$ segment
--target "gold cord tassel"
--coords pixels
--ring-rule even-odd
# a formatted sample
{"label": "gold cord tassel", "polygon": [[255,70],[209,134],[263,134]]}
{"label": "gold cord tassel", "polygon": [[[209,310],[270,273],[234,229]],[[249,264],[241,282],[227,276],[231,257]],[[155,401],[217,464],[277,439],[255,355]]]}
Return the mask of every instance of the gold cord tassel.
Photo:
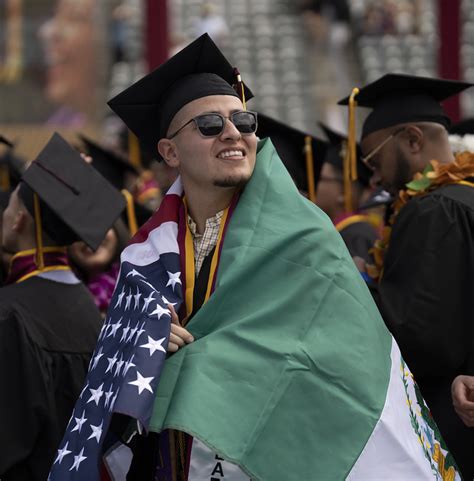
{"label": "gold cord tassel", "polygon": [[240,97],[243,104],[243,109],[247,111],[246,104],[245,91],[244,84],[242,80],[241,75],[238,69],[234,67],[234,73],[236,77],[237,81],[237,92]]}
{"label": "gold cord tassel", "polygon": [[129,191],[125,189],[121,191],[124,196],[126,200],[127,206],[127,216],[130,233],[132,237],[137,232],[138,228],[134,207],[134,203],[133,198]]}
{"label": "gold cord tassel", "polygon": [[349,121],[347,146],[344,158],[344,200],[346,213],[349,213],[353,211],[352,200],[352,182],[357,180],[357,165],[356,140],[355,109],[357,105],[355,98],[359,94],[359,90],[357,87],[353,89],[349,99]]}
{"label": "gold cord tassel", "polygon": [[316,201],[315,181],[314,172],[313,150],[312,148],[312,139],[309,135],[305,137],[305,143],[306,165],[306,169],[308,188],[308,197],[314,204]]}
{"label": "gold cord tassel", "polygon": [[129,155],[130,163],[137,168],[141,168],[141,155],[139,142],[137,137],[129,130],[128,137],[128,143]]}
{"label": "gold cord tassel", "polygon": [[34,193],[34,206],[35,228],[36,245],[35,260],[36,264],[39,271],[42,271],[44,268],[44,263],[42,231],[42,226],[40,206],[38,194]]}

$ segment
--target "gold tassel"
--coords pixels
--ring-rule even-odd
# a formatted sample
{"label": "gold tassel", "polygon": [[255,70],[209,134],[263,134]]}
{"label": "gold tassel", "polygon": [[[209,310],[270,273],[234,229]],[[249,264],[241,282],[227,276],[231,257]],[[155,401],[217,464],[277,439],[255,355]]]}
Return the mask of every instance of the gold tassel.
{"label": "gold tassel", "polygon": [[140,145],[137,137],[129,130],[128,137],[129,158],[131,164],[139,169],[141,168],[141,158]]}
{"label": "gold tassel", "polygon": [[243,109],[247,111],[246,104],[245,91],[244,84],[242,80],[241,75],[238,69],[234,67],[234,73],[236,77],[237,81],[237,86],[239,90],[238,93],[240,96],[241,100],[243,104]]}
{"label": "gold tassel", "polygon": [[305,138],[306,170],[308,187],[308,197],[314,204],[316,201],[315,181],[314,174],[314,165],[313,156],[312,141],[312,137],[308,135]]}
{"label": "gold tassel", "polygon": [[359,94],[359,90],[357,87],[353,89],[349,99],[349,116],[348,139],[346,151],[344,158],[344,203],[346,212],[349,213],[353,211],[352,200],[352,182],[357,180],[357,164],[356,141],[355,109],[357,105],[355,98]]}
{"label": "gold tassel", "polygon": [[35,227],[36,247],[35,260],[38,270],[41,271],[44,269],[44,263],[42,231],[42,226],[40,206],[38,194],[34,193],[34,207]]}
{"label": "gold tassel", "polygon": [[127,216],[130,233],[132,237],[138,231],[138,227],[134,207],[134,203],[133,198],[129,191],[125,189],[121,191],[124,196],[127,204]]}

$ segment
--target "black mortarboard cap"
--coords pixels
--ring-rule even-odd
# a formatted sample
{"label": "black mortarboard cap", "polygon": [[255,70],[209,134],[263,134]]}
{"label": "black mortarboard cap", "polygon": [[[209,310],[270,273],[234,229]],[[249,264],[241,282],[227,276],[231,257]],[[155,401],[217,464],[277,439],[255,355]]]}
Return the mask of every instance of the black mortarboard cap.
{"label": "black mortarboard cap", "polygon": [[316,185],[317,184],[328,145],[326,142],[263,114],[258,113],[258,122],[257,135],[261,138],[269,137],[274,145],[282,161],[299,189],[308,192],[308,184],[306,162],[305,140],[307,136],[311,136],[312,142],[314,179]]}
{"label": "black mortarboard cap", "polygon": [[465,135],[474,134],[474,118],[469,118],[461,121],[455,124],[450,127],[449,132],[450,134],[463,136]]}
{"label": "black mortarboard cap", "polygon": [[47,144],[23,175],[19,194],[30,214],[34,216],[33,192],[37,193],[40,199],[41,215],[41,223],[44,230],[56,243],[66,245],[81,239],[94,250],[99,246],[106,234],[125,207],[125,201],[122,195],[109,183],[70,146],[59,134],[55,133]]}
{"label": "black mortarboard cap", "polygon": [[[474,85],[470,83],[448,80],[391,73],[385,75],[361,89],[355,98],[358,107],[367,107],[373,109],[364,122],[362,133],[362,138],[373,132],[396,125],[409,122],[435,122],[449,128],[450,120],[440,104],[441,101],[453,96]],[[341,105],[349,105],[349,96],[338,102]]]}
{"label": "black mortarboard cap", "polygon": [[129,172],[138,176],[138,169],[130,163],[125,157],[109,149],[102,146],[85,136],[79,135],[86,149],[86,153],[93,158],[91,165],[106,179],[117,189],[120,190],[124,188],[125,173]]}
{"label": "black mortarboard cap", "polygon": [[[319,124],[329,141],[329,145],[326,153],[325,162],[327,162],[342,172],[344,168],[344,157],[347,147],[347,136],[335,131],[331,128],[319,121]],[[365,187],[368,187],[373,173],[361,160],[362,155],[360,147],[357,143],[356,149],[357,161],[357,181]]]}
{"label": "black mortarboard cap", "polygon": [[[208,35],[204,34],[190,44],[152,72],[109,101],[108,104],[138,138],[142,140],[147,148],[153,155],[157,156],[157,144],[160,139],[165,137],[170,123],[177,112],[185,105],[193,100],[212,95],[227,95],[238,96],[232,85],[237,83],[235,70]],[[245,100],[251,99],[253,95],[249,89],[245,87]]]}

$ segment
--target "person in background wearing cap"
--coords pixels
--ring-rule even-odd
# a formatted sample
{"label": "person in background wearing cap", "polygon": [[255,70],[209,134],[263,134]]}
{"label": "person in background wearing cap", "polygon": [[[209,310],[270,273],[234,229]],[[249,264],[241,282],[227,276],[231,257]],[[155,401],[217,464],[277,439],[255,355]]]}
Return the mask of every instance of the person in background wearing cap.
{"label": "person in background wearing cap", "polygon": [[270,138],[283,163],[298,189],[302,195],[314,202],[316,198],[316,185],[319,179],[322,166],[322,161],[326,154],[328,147],[327,142],[293,127],[278,120],[259,112],[257,134],[260,139],[266,138]]}
{"label": "person in background wearing cap", "polygon": [[56,133],[24,174],[19,185],[13,192],[3,216],[3,248],[13,255],[6,284],[0,291],[0,381],[2,388],[0,399],[0,478],[5,481],[45,481],[76,398],[79,394],[102,323],[100,315],[88,291],[71,270],[66,254],[66,246],[80,238],[95,249],[124,206],[121,197]]}
{"label": "person in background wearing cap", "polygon": [[329,143],[321,173],[317,186],[317,205],[328,214],[344,241],[352,257],[362,258],[366,262],[371,262],[372,258],[369,252],[378,237],[382,223],[382,219],[360,213],[359,209],[370,196],[370,179],[372,172],[360,160],[360,147],[357,145],[357,180],[351,183],[350,189],[346,193],[344,179],[344,159],[347,147],[347,138],[323,124],[320,124],[328,139]]}
{"label": "person in background wearing cap", "polygon": [[440,105],[441,101],[472,86],[467,83],[397,74],[388,74],[339,103],[353,105],[351,98],[360,106],[373,109],[364,123],[361,141],[364,160],[373,170],[375,180],[393,195],[398,195],[393,206],[390,230],[375,250],[376,269],[369,269],[379,280],[379,305],[383,318],[399,344],[403,355],[412,371],[435,420],[465,479],[472,480],[474,476],[474,431],[465,427],[456,414],[451,399],[451,384],[458,374],[474,375],[474,322],[472,296],[474,289],[474,156],[470,153],[453,156],[448,139],[449,119]]}
{"label": "person in background wearing cap", "polygon": [[[358,256],[370,260],[368,252],[373,245],[378,236],[374,224],[380,227],[380,221],[376,223],[374,218],[364,215],[346,214],[346,197],[344,193],[343,164],[343,144],[345,137],[324,126],[323,126],[330,143],[303,132],[266,115],[259,113],[257,135],[261,138],[270,137],[280,157],[299,190],[304,195],[326,212],[335,224],[352,256]],[[359,162],[358,169],[359,173],[358,182],[352,185],[352,204],[356,209],[366,198],[371,171],[364,165]]]}
{"label": "person in background wearing cap", "polygon": [[78,241],[67,248],[73,269],[90,291],[100,312],[104,317],[108,308],[118,276],[120,254],[139,226],[145,223],[153,212],[133,201],[130,193],[138,175],[138,169],[132,165],[126,158],[115,151],[102,145],[83,135],[79,135],[83,145],[80,150],[88,154],[87,161],[114,187],[123,194],[128,206],[124,215],[114,223],[113,228],[108,231],[100,245],[96,250],[92,250],[84,241]]}
{"label": "person in background wearing cap", "polygon": [[[3,211],[7,208],[11,194],[18,184],[20,180],[25,164],[24,160],[14,154],[14,144],[9,140],[0,134],[0,240],[1,238],[1,230]],[[0,285],[3,285],[11,258],[11,255],[3,251],[0,245]]]}

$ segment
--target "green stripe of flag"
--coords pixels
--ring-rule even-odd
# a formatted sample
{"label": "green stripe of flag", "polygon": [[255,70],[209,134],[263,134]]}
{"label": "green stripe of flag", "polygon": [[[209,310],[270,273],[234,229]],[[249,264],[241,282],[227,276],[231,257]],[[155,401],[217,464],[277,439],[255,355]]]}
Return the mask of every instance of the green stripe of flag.
{"label": "green stripe of flag", "polygon": [[225,240],[219,268],[217,287],[212,297],[188,325],[196,341],[177,352],[166,361],[154,407],[151,429],[158,432],[167,427],[183,430],[199,438],[224,457],[239,464],[254,480],[277,481],[320,479],[326,481],[343,479],[349,472],[365,445],[381,413],[389,380],[391,339],[365,285],[353,264],[340,237],[325,214],[300,195],[278,157],[270,140],[260,142],[255,171],[240,200],[231,220]]}

